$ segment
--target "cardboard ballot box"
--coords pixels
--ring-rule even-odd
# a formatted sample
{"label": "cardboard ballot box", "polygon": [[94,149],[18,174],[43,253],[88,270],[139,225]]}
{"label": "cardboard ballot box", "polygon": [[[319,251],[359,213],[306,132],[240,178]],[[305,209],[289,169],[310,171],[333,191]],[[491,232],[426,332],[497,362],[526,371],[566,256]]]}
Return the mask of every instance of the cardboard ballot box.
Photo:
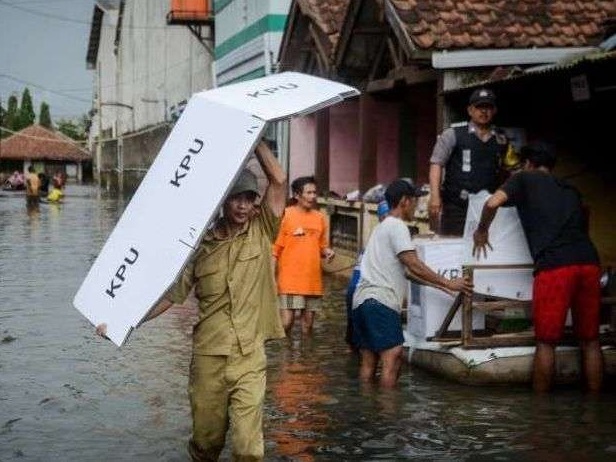
{"label": "cardboard ballot box", "polygon": [[[411,282],[409,288],[408,333],[414,336],[423,338],[432,337],[440,327],[454,301],[453,297],[440,290]],[[432,239],[415,239],[418,256],[434,271],[449,279],[462,276],[462,259],[464,242],[463,238],[434,238]],[[485,329],[485,316],[482,312],[473,311],[473,329]],[[458,310],[449,326],[449,330],[461,330],[461,310]]]}

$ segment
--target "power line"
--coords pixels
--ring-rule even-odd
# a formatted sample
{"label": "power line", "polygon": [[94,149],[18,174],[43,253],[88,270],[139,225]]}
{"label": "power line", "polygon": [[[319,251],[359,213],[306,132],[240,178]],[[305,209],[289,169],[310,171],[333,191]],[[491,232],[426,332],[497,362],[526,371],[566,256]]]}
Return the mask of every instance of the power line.
{"label": "power line", "polygon": [[89,24],[89,22],[84,21],[57,15],[46,13],[16,5],[17,4],[8,3],[4,0],[0,0],[0,5],[8,7],[17,10],[25,12],[29,14],[46,18],[58,20],[64,22],[83,24]]}
{"label": "power line", "polygon": [[[47,13],[19,6],[15,4],[9,3],[3,0],[0,0],[0,6],[4,6],[28,13],[29,14],[49,19],[54,19],[59,21],[80,24],[91,25],[91,21],[87,21],[69,18],[64,16]],[[162,26],[123,26],[123,30],[145,30],[165,29],[169,26],[164,25]],[[113,29],[117,27],[114,25],[102,24],[103,27],[107,27]]]}
{"label": "power line", "polygon": [[19,3],[20,5],[23,4],[44,4],[48,5],[48,4],[73,2],[76,3],[84,1],[82,0],[19,0],[16,2],[7,2],[6,0],[2,0],[0,3],[4,3],[8,5],[11,5]]}
{"label": "power line", "polygon": [[59,91],[53,90],[36,84],[31,82],[16,78],[12,76],[2,73],[0,73],[0,77],[3,77],[10,80],[36,88],[40,90],[52,93],[70,99],[83,102],[91,102],[91,99],[82,98],[64,93]]}

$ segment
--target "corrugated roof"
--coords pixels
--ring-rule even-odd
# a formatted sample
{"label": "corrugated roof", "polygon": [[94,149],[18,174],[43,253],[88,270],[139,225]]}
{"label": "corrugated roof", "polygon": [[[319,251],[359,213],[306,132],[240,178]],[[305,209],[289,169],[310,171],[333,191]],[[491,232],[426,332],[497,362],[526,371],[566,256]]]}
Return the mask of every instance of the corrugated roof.
{"label": "corrugated roof", "polygon": [[81,147],[73,140],[60,132],[50,130],[37,124],[25,128],[0,142],[0,160],[4,159],[17,160],[50,160],[80,162],[92,160],[89,152]]}
{"label": "corrugated roof", "polygon": [[444,91],[444,93],[452,93],[477,87],[503,82],[507,82],[515,80],[565,72],[587,64],[602,64],[607,61],[616,60],[616,50],[606,51],[599,49],[593,52],[580,54],[574,53],[554,64],[549,64],[522,69],[518,66],[508,67],[499,67],[493,72],[488,79],[477,81],[449,90]]}

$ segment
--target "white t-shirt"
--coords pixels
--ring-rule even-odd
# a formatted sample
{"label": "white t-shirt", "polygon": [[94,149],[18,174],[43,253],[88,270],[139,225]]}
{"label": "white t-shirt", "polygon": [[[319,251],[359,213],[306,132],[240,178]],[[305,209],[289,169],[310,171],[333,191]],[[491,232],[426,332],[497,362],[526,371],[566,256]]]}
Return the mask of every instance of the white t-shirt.
{"label": "white t-shirt", "polygon": [[411,239],[410,233],[404,221],[397,217],[389,216],[375,227],[370,237],[361,261],[361,275],[353,299],[353,308],[356,308],[367,299],[372,298],[400,313],[406,292],[408,282],[405,276],[404,265],[398,258],[399,254],[405,251],[415,250],[415,246]]}

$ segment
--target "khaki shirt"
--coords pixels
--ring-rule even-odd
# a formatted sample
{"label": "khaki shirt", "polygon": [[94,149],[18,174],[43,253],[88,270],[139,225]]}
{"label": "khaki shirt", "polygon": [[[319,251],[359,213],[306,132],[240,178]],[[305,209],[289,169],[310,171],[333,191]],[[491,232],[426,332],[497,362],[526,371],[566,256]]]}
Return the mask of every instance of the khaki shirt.
{"label": "khaki shirt", "polygon": [[198,320],[193,330],[193,353],[199,355],[229,355],[233,344],[239,344],[242,355],[249,354],[266,340],[285,337],[279,313],[271,253],[271,246],[279,227],[280,219],[274,216],[270,208],[264,203],[259,214],[253,218],[237,236],[229,239],[218,239],[208,230],[199,247],[176,283],[167,294],[167,298],[175,303],[183,303],[193,286],[199,303]]}

